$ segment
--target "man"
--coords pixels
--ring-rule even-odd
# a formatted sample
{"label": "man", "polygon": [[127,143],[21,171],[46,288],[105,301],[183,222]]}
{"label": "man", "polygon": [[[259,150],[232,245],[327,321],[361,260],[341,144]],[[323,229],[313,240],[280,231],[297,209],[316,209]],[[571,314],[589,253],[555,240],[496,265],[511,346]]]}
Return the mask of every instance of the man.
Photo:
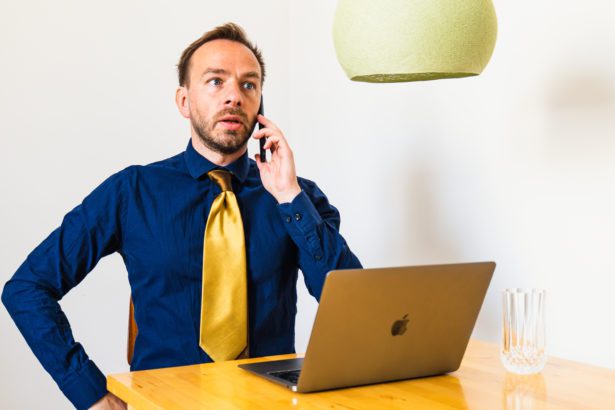
{"label": "man", "polygon": [[[294,352],[294,329],[298,268],[302,271],[309,292],[318,300],[328,271],[362,266],[339,233],[339,214],[314,183],[296,176],[293,154],[282,132],[270,119],[258,114],[265,69],[260,51],[247,38],[239,26],[229,23],[204,34],[184,51],[178,64],[179,84],[175,98],[180,113],[191,122],[191,138],[185,151],[168,159],[145,166],[131,166],[109,177],[65,217],[61,225],[31,253],[4,288],[1,299],[38,359],[76,408],[124,408],[124,403],[106,391],[105,376],[87,356],[82,346],[74,341],[71,329],[58,301],[93,269],[100,258],[119,251],[126,265],[134,303],[134,316],[138,331],[130,370],[138,370]],[[257,121],[265,126],[252,136],[256,139],[267,138],[265,147],[270,153],[270,161],[262,162],[258,153],[252,161],[247,155],[247,142]]]}

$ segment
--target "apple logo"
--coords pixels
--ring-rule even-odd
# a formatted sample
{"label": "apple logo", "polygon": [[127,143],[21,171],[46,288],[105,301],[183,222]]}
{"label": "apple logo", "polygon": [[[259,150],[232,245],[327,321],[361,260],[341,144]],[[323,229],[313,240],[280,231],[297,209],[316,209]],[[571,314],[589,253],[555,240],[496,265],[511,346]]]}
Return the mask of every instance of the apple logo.
{"label": "apple logo", "polygon": [[407,319],[408,315],[409,314],[405,314],[403,318],[394,322],[391,328],[391,334],[394,336],[400,336],[404,334],[406,332],[407,328],[407,324],[409,321],[409,319]]}

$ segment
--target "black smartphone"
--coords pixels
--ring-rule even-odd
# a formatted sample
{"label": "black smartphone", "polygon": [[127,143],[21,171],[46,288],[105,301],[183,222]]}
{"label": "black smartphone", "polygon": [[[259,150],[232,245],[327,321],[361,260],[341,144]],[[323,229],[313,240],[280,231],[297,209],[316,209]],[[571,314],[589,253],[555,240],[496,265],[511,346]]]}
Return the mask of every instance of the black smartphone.
{"label": "black smartphone", "polygon": [[[260,151],[260,161],[262,162],[266,162],[266,151],[264,148],[264,146],[266,142],[266,137],[259,139]],[[258,114],[263,115],[264,115],[264,111],[263,96],[261,95],[260,105],[259,107]],[[259,130],[263,128],[265,126],[259,122],[258,121],[258,126]]]}

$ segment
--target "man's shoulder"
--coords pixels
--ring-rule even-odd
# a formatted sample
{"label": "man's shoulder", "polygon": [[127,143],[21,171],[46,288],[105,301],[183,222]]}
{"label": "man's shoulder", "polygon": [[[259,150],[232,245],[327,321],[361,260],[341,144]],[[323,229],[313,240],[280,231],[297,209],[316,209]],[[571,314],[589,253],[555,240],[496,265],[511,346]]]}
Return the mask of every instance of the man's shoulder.
{"label": "man's shoulder", "polygon": [[184,152],[181,152],[173,156],[162,160],[156,161],[146,165],[136,165],[135,167],[140,170],[155,172],[156,171],[185,171],[186,169],[185,161],[184,156]]}
{"label": "man's shoulder", "polygon": [[129,179],[141,177],[156,176],[162,176],[166,174],[185,173],[187,172],[184,157],[184,151],[168,158],[156,161],[145,165],[139,164],[131,165],[118,172],[118,174]]}
{"label": "man's shoulder", "polygon": [[169,178],[177,179],[176,177],[184,174],[189,175],[186,167],[182,152],[171,157],[144,165],[137,164],[128,166],[116,172],[106,179],[100,187],[107,186],[125,189],[132,190],[144,183],[158,183]]}

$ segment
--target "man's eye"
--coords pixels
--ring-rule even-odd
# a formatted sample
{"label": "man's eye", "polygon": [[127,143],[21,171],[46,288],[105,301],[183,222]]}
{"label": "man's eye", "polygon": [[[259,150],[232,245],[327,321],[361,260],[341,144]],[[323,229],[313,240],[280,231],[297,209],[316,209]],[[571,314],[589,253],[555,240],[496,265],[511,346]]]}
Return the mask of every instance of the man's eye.
{"label": "man's eye", "polygon": [[243,85],[244,88],[250,90],[252,90],[256,88],[256,85],[254,83],[250,82],[245,82]]}
{"label": "man's eye", "polygon": [[208,83],[212,85],[217,86],[221,84],[222,82],[223,81],[219,78],[214,78],[208,81]]}

